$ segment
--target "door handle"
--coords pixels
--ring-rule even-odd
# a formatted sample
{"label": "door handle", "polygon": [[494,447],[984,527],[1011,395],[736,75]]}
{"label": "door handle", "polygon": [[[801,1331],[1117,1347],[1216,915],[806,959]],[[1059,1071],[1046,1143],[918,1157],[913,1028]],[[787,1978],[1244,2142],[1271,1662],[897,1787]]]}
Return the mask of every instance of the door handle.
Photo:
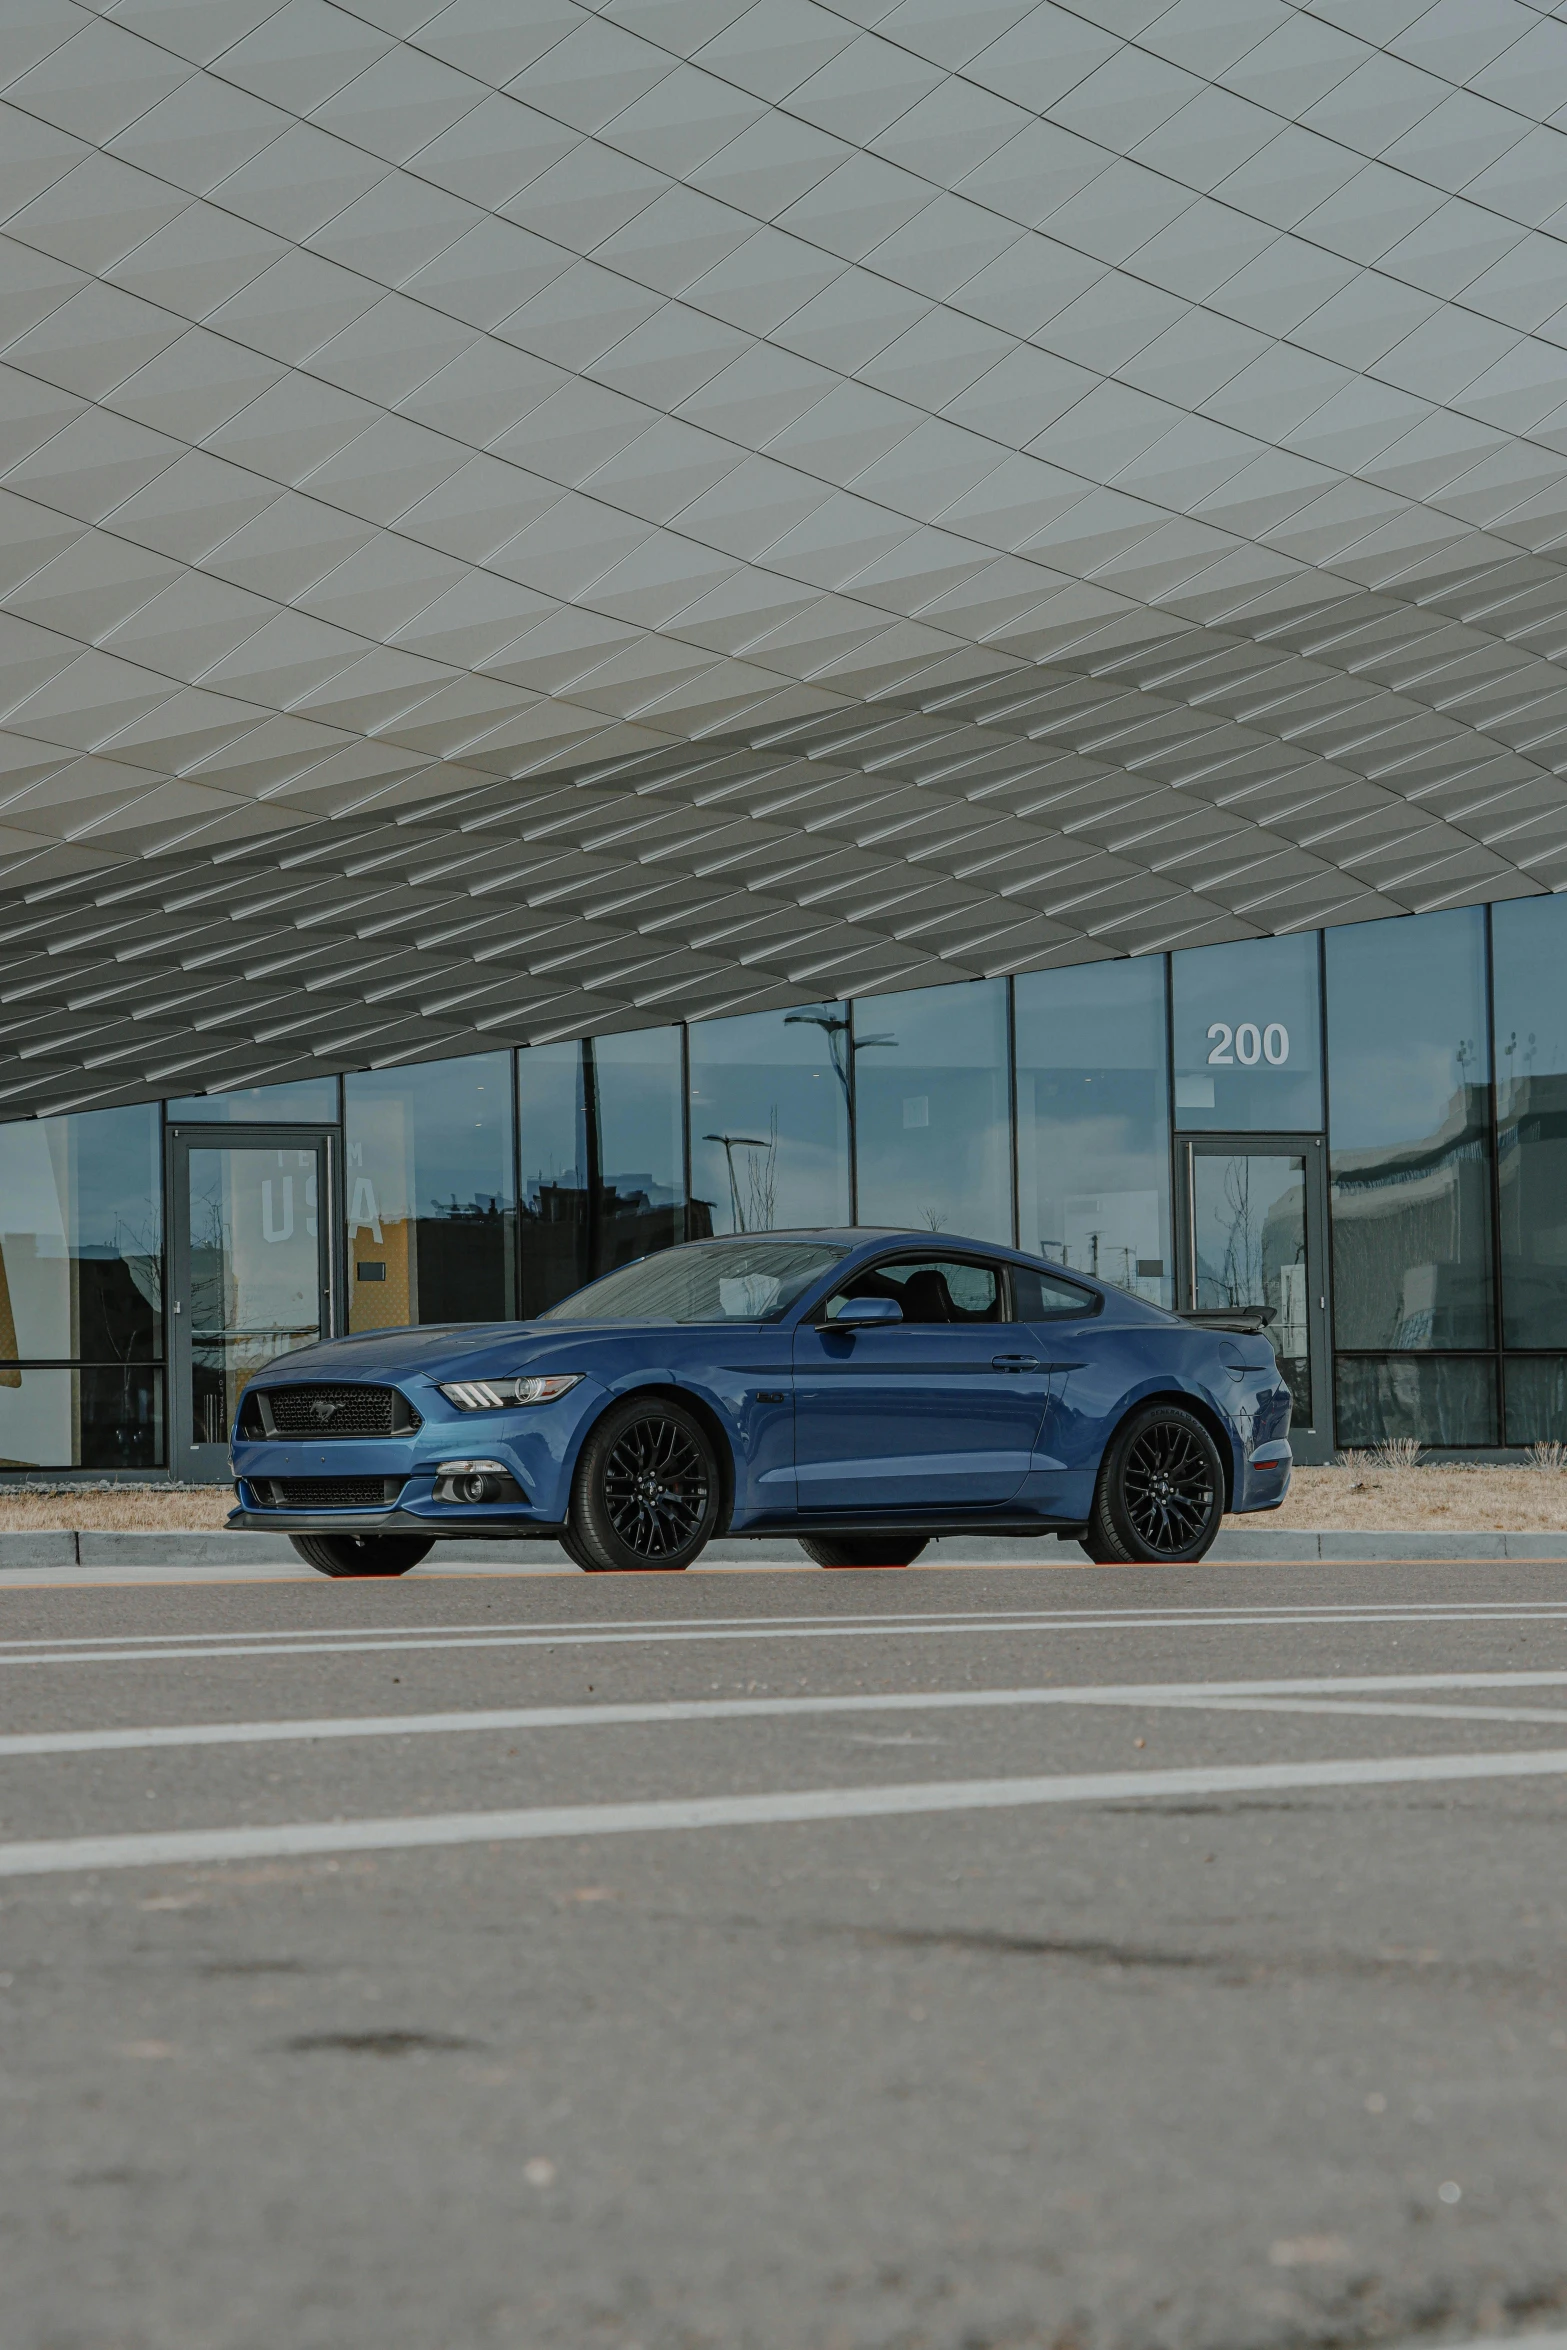
{"label": "door handle", "polygon": [[1002,1371],[1017,1372],[1040,1369],[1042,1366],[1038,1358],[1031,1355],[1019,1354],[1004,1354],[993,1357],[992,1367]]}

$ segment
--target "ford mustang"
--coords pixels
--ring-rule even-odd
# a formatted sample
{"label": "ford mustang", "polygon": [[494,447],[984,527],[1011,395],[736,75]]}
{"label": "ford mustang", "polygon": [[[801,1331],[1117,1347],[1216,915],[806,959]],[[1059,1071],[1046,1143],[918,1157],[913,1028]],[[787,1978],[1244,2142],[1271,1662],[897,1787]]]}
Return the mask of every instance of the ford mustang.
{"label": "ford mustang", "polygon": [[287,1533],[303,1558],[329,1576],[396,1575],[416,1565],[441,1538],[551,1538],[586,1571],[684,1569],[714,1536],[792,1536],[823,1567],[907,1565],[936,1537],[963,1533],[1074,1540],[1097,1562],[1195,1562],[1209,1549],[1225,1513],[1277,1508],[1288,1489],[1290,1394],[1260,1330],[1193,1325],[1147,1302],[1014,1250],[927,1233],[849,1229],[745,1235],[684,1244],[610,1272],[531,1321],[393,1329],[319,1344],[275,1360],[243,1390],[231,1439],[238,1502],[230,1526]]}

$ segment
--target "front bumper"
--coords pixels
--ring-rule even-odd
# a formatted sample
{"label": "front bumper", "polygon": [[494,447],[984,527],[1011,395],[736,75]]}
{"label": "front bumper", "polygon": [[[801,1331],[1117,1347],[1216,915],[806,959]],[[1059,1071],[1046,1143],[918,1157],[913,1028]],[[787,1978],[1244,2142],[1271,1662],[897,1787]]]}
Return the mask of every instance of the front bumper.
{"label": "front bumper", "polygon": [[280,1534],[351,1535],[414,1534],[426,1539],[559,1540],[563,1527],[534,1518],[500,1520],[492,1513],[468,1513],[449,1507],[423,1512],[399,1507],[382,1511],[358,1509],[335,1511],[246,1508],[242,1502],[226,1519],[228,1529]]}

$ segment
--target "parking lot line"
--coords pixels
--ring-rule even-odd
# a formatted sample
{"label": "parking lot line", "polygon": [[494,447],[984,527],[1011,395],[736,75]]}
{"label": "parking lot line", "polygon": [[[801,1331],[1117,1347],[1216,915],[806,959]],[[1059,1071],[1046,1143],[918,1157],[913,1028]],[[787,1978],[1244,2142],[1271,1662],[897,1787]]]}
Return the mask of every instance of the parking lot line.
{"label": "parking lot line", "polygon": [[87,1836],[0,1844],[0,1877],[431,1848],[716,1828],[815,1823],[1082,1804],[1148,1803],[1183,1797],[1341,1791],[1567,1776],[1567,1748],[1516,1752],[1388,1757],[1143,1770],[823,1789],[384,1818]]}
{"label": "parking lot line", "polygon": [[1527,1672],[1341,1677],[1258,1683],[1245,1682],[1087,1685],[618,1702],[162,1725],[0,1735],[0,1760],[67,1754],[255,1744],[690,1724],[871,1714],[1099,1707],[1269,1711],[1552,1724],[1567,1720],[1567,1710],[1539,1706],[1414,1703],[1412,1691],[1488,1692],[1567,1687],[1567,1671]]}

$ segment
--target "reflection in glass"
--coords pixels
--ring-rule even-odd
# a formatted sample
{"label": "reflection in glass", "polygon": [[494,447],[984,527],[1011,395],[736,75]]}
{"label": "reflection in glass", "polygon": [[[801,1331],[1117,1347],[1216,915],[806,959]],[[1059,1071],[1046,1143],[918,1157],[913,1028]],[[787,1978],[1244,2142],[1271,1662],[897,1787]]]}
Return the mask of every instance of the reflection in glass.
{"label": "reflection in glass", "polygon": [[[1567,1345],[1567,987],[1567,899],[1552,895],[1498,905],[1492,915],[1497,1134],[1504,1344],[1523,1347]],[[1514,1373],[1508,1372],[1508,1418],[1512,1423]]]}
{"label": "reflection in glass", "polygon": [[1439,1447],[1495,1446],[1496,1438],[1495,1360],[1408,1356],[1381,1360],[1340,1356],[1335,1367],[1337,1438],[1342,1447],[1363,1447],[1399,1438]]}
{"label": "reflection in glass", "polygon": [[1539,1442],[1561,1442],[1567,1439],[1567,1356],[1539,1356],[1510,1357],[1505,1364],[1506,1430],[1504,1442],[1511,1446],[1524,1446]]}
{"label": "reflection in glass", "polygon": [[848,1014],[839,1003],[697,1023],[689,1029],[690,1101],[693,1210],[714,1234],[843,1225],[849,1223]]}
{"label": "reflection in glass", "polygon": [[157,1469],[165,1465],[162,1368],[144,1361],[69,1369],[12,1369],[0,1374],[0,1469],[81,1469],[107,1472]]}
{"label": "reflection in glass", "polygon": [[1322,1119],[1318,934],[1229,943],[1176,953],[1171,959],[1173,1060],[1176,1124],[1193,1130],[1270,1132],[1319,1131]]}
{"label": "reflection in glass", "polygon": [[168,1100],[165,1106],[169,1123],[215,1122],[331,1125],[338,1121],[337,1079],[328,1076]]}
{"label": "reflection in glass", "polygon": [[1012,1231],[1011,1159],[1005,982],[967,982],[878,997],[855,1005],[854,1024],[859,1220],[862,1224],[937,1231],[1006,1242]]}
{"label": "reflection in glass", "polygon": [[500,1052],[349,1076],[345,1081],[345,1138],[350,1330],[355,1331],[441,1321],[490,1321],[513,1315],[514,1211],[510,1055]]}
{"label": "reflection in glass", "polygon": [[162,1351],[162,1221],[158,1110],[147,1105],[0,1125],[0,1386],[16,1383],[15,1363],[33,1358],[72,1358],[112,1365],[152,1359]]}
{"label": "reflection in glass", "polygon": [[759,1238],[734,1245],[698,1244],[622,1267],[550,1309],[550,1321],[700,1324],[775,1320],[845,1253],[841,1245]]}
{"label": "reflection in glass", "polygon": [[1163,957],[1149,956],[1021,975],[1015,983],[1020,1246],[1168,1307],[1173,1301],[1169,1207],[1169,1146]]}
{"label": "reflection in glass", "polygon": [[233,1147],[192,1148],[188,1155],[190,1260],[189,1329],[191,1356],[190,1424],[195,1445],[225,1445],[242,1388],[265,1364],[322,1336],[317,1152],[313,1149]]}
{"label": "reflection in glass", "polygon": [[526,1049],[517,1056],[522,1175],[521,1206],[523,1314],[539,1314],[596,1275],[686,1237],[680,1030],[662,1028]]}
{"label": "reflection in glass", "polygon": [[1339,928],[1326,934],[1330,1054],[1330,1104],[1335,1332],[1341,1348],[1426,1350],[1493,1344],[1488,1092],[1483,911],[1476,908]]}
{"label": "reflection in glass", "polygon": [[582,1046],[576,1042],[536,1045],[517,1054],[518,1124],[520,1143],[519,1225],[523,1317],[531,1318],[581,1286],[590,1277],[588,1151]]}
{"label": "reflection in glass", "polygon": [[1272,1316],[1266,1331],[1294,1400],[1294,1419],[1304,1427],[1313,1423],[1309,1353],[1304,1159],[1300,1156],[1193,1152],[1191,1161],[1191,1205],[1193,1225],[1194,1307],[1207,1311],[1266,1308]]}
{"label": "reflection in glass", "polygon": [[590,1078],[589,1103],[596,1133],[598,1182],[591,1259],[593,1273],[598,1274],[686,1238],[681,1034],[677,1027],[664,1027],[590,1039],[583,1048]]}

